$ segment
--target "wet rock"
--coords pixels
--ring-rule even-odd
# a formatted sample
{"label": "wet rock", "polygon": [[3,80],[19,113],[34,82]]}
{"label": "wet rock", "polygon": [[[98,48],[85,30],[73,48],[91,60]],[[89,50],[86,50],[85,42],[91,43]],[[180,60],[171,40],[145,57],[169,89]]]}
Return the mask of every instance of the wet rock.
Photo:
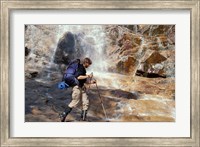
{"label": "wet rock", "polygon": [[28,56],[31,50],[32,49],[30,49],[27,47],[25,47],[25,56]]}
{"label": "wet rock", "polygon": [[152,25],[138,25],[138,30],[141,34],[145,35],[149,35],[149,32],[148,32],[151,26]]}
{"label": "wet rock", "polygon": [[[99,71],[94,74],[98,82],[98,84],[107,113],[111,121],[138,121],[142,122],[147,121],[174,121],[173,114],[173,108],[175,108],[175,78],[171,75],[175,75],[175,42],[174,36],[175,27],[164,30],[165,26],[162,27],[149,25],[123,26],[111,25],[106,27],[105,46],[103,46],[105,53],[106,63],[108,63],[108,69],[113,73],[106,73]],[[26,89],[25,95],[26,101],[26,121],[42,121],[46,122],[51,121],[59,121],[57,119],[58,113],[45,104],[44,99],[47,92],[52,95],[52,104],[54,103],[56,107],[60,108],[59,111],[63,111],[66,104],[70,103],[71,97],[71,89],[61,92],[57,87],[56,83],[62,79],[59,68],[55,67],[53,63],[50,63],[54,48],[49,46],[51,42],[40,38],[46,38],[49,40],[48,36],[52,35],[50,27],[45,27],[45,25],[34,25],[26,29],[26,41],[28,44],[27,48],[32,49],[31,53],[29,53],[26,59]],[[94,38],[83,33],[74,34],[73,31],[75,46],[72,45],[73,51],[62,49],[57,46],[57,51],[56,56],[59,56],[58,64],[62,63],[60,69],[72,58],[83,55],[93,55],[93,61],[97,57],[95,49],[93,46],[97,43],[103,45],[99,42],[97,42]],[[93,84],[89,93],[89,97],[91,97],[91,106],[88,113],[89,119],[94,122],[97,121],[105,121],[104,116],[96,88]],[[67,119],[76,120],[77,122],[80,115],[81,106],[73,110]],[[143,77],[133,76],[134,73],[137,67]],[[36,108],[30,108],[30,104],[36,106]],[[143,63],[138,67],[138,62]],[[27,70],[28,69],[33,69],[31,72]],[[35,76],[40,78],[35,79],[33,77]],[[168,78],[160,78],[165,76]],[[33,31],[30,30],[31,27]]]}
{"label": "wet rock", "polygon": [[126,74],[130,74],[134,72],[137,64],[139,62],[135,59],[133,58],[135,57],[132,57],[128,56],[130,57],[125,57],[118,62],[116,66],[117,66],[117,70],[119,73]]}
{"label": "wet rock", "polygon": [[30,74],[32,77],[33,78],[37,77],[38,73],[37,71],[33,71],[35,72],[31,72]]}
{"label": "wet rock", "polygon": [[133,99],[137,100],[139,96],[137,92],[129,92],[121,90],[114,90],[116,91],[111,91],[110,94],[114,97],[120,98]]}
{"label": "wet rock", "polygon": [[129,50],[122,51],[120,55],[120,57],[123,57],[121,58],[128,56],[135,56],[135,53],[139,50],[138,46],[137,48],[133,48]]}
{"label": "wet rock", "polygon": [[160,54],[161,53],[154,51],[156,52],[153,52],[150,56],[145,62],[148,64],[153,64],[160,63],[166,60],[166,58]]}
{"label": "wet rock", "polygon": [[108,27],[108,32],[110,39],[115,40],[119,37],[119,29],[121,29],[117,26],[112,26],[114,27]]}
{"label": "wet rock", "polygon": [[75,52],[75,41],[74,34],[70,32],[66,32],[62,37],[63,38],[60,38],[58,42],[57,47],[55,54],[54,61],[55,63],[59,64],[63,63],[64,64],[68,64],[72,59],[73,61],[74,56],[73,55]]}
{"label": "wet rock", "polygon": [[130,32],[132,31],[122,25],[106,25],[105,29],[108,35],[108,37],[110,40],[111,45],[117,45],[122,46],[123,43],[120,41],[119,40],[124,37],[122,37],[124,33]]}
{"label": "wet rock", "polygon": [[149,65],[145,63],[142,63],[137,70],[136,74],[137,76],[141,76],[145,77],[154,78],[161,77],[166,78],[166,73],[164,69],[164,64],[151,64]]}
{"label": "wet rock", "polygon": [[127,28],[135,33],[139,32],[137,31],[138,29],[138,25],[121,25],[126,28]]}
{"label": "wet rock", "polygon": [[25,72],[25,76],[28,78],[34,78],[38,76],[39,72],[37,70],[33,70],[29,69],[29,70]]}
{"label": "wet rock", "polygon": [[175,25],[171,26],[170,25],[169,31],[168,29],[167,35],[172,44],[175,44]]}
{"label": "wet rock", "polygon": [[171,25],[159,25],[154,27],[153,27],[151,31],[152,31],[152,35],[154,36],[158,34],[164,34],[169,30],[170,26]]}
{"label": "wet rock", "polygon": [[147,44],[147,48],[151,50],[155,50],[158,51],[159,49],[159,44],[156,42],[151,42]]}
{"label": "wet rock", "polygon": [[136,45],[141,45],[142,41],[142,36],[140,36],[134,35],[133,38],[134,43],[138,44]]}
{"label": "wet rock", "polygon": [[170,50],[169,49],[167,50],[160,51],[160,54],[166,57],[168,59],[163,62],[164,67],[164,71],[165,71],[167,77],[175,77],[175,51],[174,49]]}
{"label": "wet rock", "polygon": [[136,91],[142,93],[151,94],[155,96],[158,95],[162,96],[166,98],[172,99],[174,94],[173,95],[175,88],[174,78],[159,78],[161,77],[155,78],[151,78],[135,76],[134,79],[134,91]]}
{"label": "wet rock", "polygon": [[92,45],[96,45],[95,44],[94,38],[90,37],[86,37],[84,38],[87,43]]}
{"label": "wet rock", "polygon": [[25,78],[29,78],[29,79],[33,77],[31,76],[30,73],[25,72]]}
{"label": "wet rock", "polygon": [[160,54],[159,52],[155,51],[150,54],[151,55],[145,56],[145,57],[138,67],[136,74],[136,75],[141,76],[153,78],[160,77],[164,77],[165,79],[166,75],[165,69],[163,61],[166,61],[167,58]]}
{"label": "wet rock", "polygon": [[133,36],[131,33],[124,33],[122,37],[118,42],[118,45],[121,47],[122,46],[127,42],[131,42],[132,44]]}
{"label": "wet rock", "polygon": [[123,45],[120,50],[121,50],[121,53],[126,50],[129,50],[133,48],[133,43],[129,40],[127,40],[123,42]]}

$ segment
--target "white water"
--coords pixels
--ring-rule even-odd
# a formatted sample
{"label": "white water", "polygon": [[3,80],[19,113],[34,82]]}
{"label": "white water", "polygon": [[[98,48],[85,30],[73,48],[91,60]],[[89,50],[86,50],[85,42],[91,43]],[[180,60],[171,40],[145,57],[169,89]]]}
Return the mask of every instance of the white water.
{"label": "white water", "polygon": [[[123,75],[115,73],[111,73],[107,72],[107,67],[108,62],[105,56],[106,34],[103,26],[97,25],[91,25],[93,26],[85,25],[59,25],[57,31],[57,38],[56,36],[57,42],[62,37],[65,32],[70,32],[76,35],[80,35],[78,39],[80,39],[81,43],[81,47],[83,48],[85,56],[90,57],[93,61],[93,65],[89,68],[94,72],[94,76],[97,80],[98,86],[103,86],[99,88],[101,89],[103,87],[110,89],[120,90],[130,91],[134,90],[134,86],[129,84],[132,82],[130,77]],[[109,116],[109,120],[118,121],[122,121],[124,114],[140,116],[165,116],[169,115],[175,118],[175,109],[171,106],[168,107],[168,102],[173,101],[173,100],[166,99],[155,95],[149,96],[151,95],[142,95],[144,96],[140,99],[137,100],[141,102],[141,104],[145,104],[144,101],[153,101],[159,104],[166,105],[166,109],[172,110],[165,112],[155,110],[137,113],[137,109],[140,105],[136,106],[131,102],[134,100],[123,99],[116,105],[120,108],[113,113],[115,114]],[[51,75],[51,71],[50,70],[54,64],[53,62],[56,49],[56,45],[50,49],[50,61],[46,68],[49,69],[49,73],[47,74],[47,78],[50,82]],[[138,54],[142,56],[138,57],[142,59],[143,50],[143,46],[146,45],[142,37],[142,42]],[[51,99],[53,98],[50,94],[48,88],[45,94],[47,98]],[[117,100],[121,99],[112,95],[110,96],[105,96],[108,98]],[[91,49],[95,50],[95,53],[90,52]],[[160,47],[163,47],[159,40]],[[140,67],[140,59],[138,65]],[[48,81],[44,81],[45,84]],[[130,90],[127,88],[131,88]],[[41,82],[43,81],[38,81]]]}
{"label": "white water", "polygon": [[97,80],[97,84],[100,86],[105,87],[111,89],[127,89],[128,84],[124,81],[130,81],[131,77],[124,75],[116,73],[102,72],[95,72],[94,70],[93,74],[94,78],[95,79]]}
{"label": "white water", "polygon": [[[80,41],[80,46],[83,50],[84,52],[84,56],[92,59],[93,63],[91,68],[94,70],[99,71],[107,71],[107,64],[105,54],[105,47],[106,43],[105,38],[106,40],[106,34],[103,25],[59,25],[59,29],[58,38],[61,38],[64,33],[66,32],[70,32],[75,35],[77,35],[76,41]],[[92,49],[92,53],[91,51]]]}

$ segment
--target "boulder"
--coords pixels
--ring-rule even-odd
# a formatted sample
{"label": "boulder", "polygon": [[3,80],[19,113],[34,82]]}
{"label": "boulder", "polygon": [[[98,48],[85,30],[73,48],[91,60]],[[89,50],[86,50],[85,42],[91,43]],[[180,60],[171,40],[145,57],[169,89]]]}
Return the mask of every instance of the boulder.
{"label": "boulder", "polygon": [[140,63],[136,72],[136,75],[141,76],[152,78],[158,77],[162,77],[164,78],[166,77],[166,73],[164,69],[164,64],[161,62],[166,61],[167,58],[161,55],[159,52],[156,51],[154,52],[147,58],[146,59],[146,60]]}
{"label": "boulder", "polygon": [[110,91],[110,95],[113,95],[111,96],[119,98],[134,99],[136,100],[140,97],[139,96],[138,92],[131,92],[125,91],[118,89],[120,90],[114,90]]}
{"label": "boulder", "polygon": [[58,64],[67,64],[73,59],[74,59],[73,53],[74,55],[75,51],[75,39],[74,34],[71,33],[71,32],[67,32],[61,37],[63,38],[60,38],[58,42],[56,51],[55,53],[54,62]]}
{"label": "boulder", "polygon": [[138,63],[138,62],[134,57],[128,56],[130,57],[124,57],[124,59],[122,59],[118,62],[116,66],[118,67],[116,67],[118,72],[124,74],[133,74],[133,73],[135,70],[136,66]]}
{"label": "boulder", "polygon": [[25,71],[25,77],[28,78],[34,78],[38,76],[39,72],[38,70],[28,69],[30,70]]}
{"label": "boulder", "polygon": [[145,62],[148,64],[153,64],[160,63],[166,60],[167,58],[161,55],[159,52],[156,51],[154,52],[150,55],[148,59],[147,58]]}

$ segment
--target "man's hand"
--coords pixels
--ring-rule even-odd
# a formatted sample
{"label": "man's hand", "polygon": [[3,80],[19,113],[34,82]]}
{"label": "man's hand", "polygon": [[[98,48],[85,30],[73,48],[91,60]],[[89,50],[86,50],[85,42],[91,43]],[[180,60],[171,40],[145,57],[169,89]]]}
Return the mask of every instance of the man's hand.
{"label": "man's hand", "polygon": [[97,81],[96,80],[92,80],[91,83],[92,84],[96,84]]}
{"label": "man's hand", "polygon": [[92,78],[93,77],[93,73],[92,73],[88,75],[88,78]]}

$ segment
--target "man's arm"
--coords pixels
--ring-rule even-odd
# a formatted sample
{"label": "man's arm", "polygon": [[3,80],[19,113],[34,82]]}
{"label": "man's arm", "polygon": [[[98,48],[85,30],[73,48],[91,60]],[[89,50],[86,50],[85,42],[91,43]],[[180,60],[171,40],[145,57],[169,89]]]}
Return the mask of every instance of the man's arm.
{"label": "man's arm", "polygon": [[86,71],[85,70],[81,65],[78,69],[78,70],[75,75],[75,77],[79,80],[88,79],[86,78],[90,78],[94,75],[91,73],[90,75],[86,75]]}
{"label": "man's arm", "polygon": [[81,80],[89,78],[89,75],[84,75],[86,76],[83,75],[81,75],[76,78],[79,80]]}
{"label": "man's arm", "polygon": [[87,79],[88,78],[92,78],[93,76],[92,72],[91,74],[87,75],[81,75],[77,77],[78,80]]}

